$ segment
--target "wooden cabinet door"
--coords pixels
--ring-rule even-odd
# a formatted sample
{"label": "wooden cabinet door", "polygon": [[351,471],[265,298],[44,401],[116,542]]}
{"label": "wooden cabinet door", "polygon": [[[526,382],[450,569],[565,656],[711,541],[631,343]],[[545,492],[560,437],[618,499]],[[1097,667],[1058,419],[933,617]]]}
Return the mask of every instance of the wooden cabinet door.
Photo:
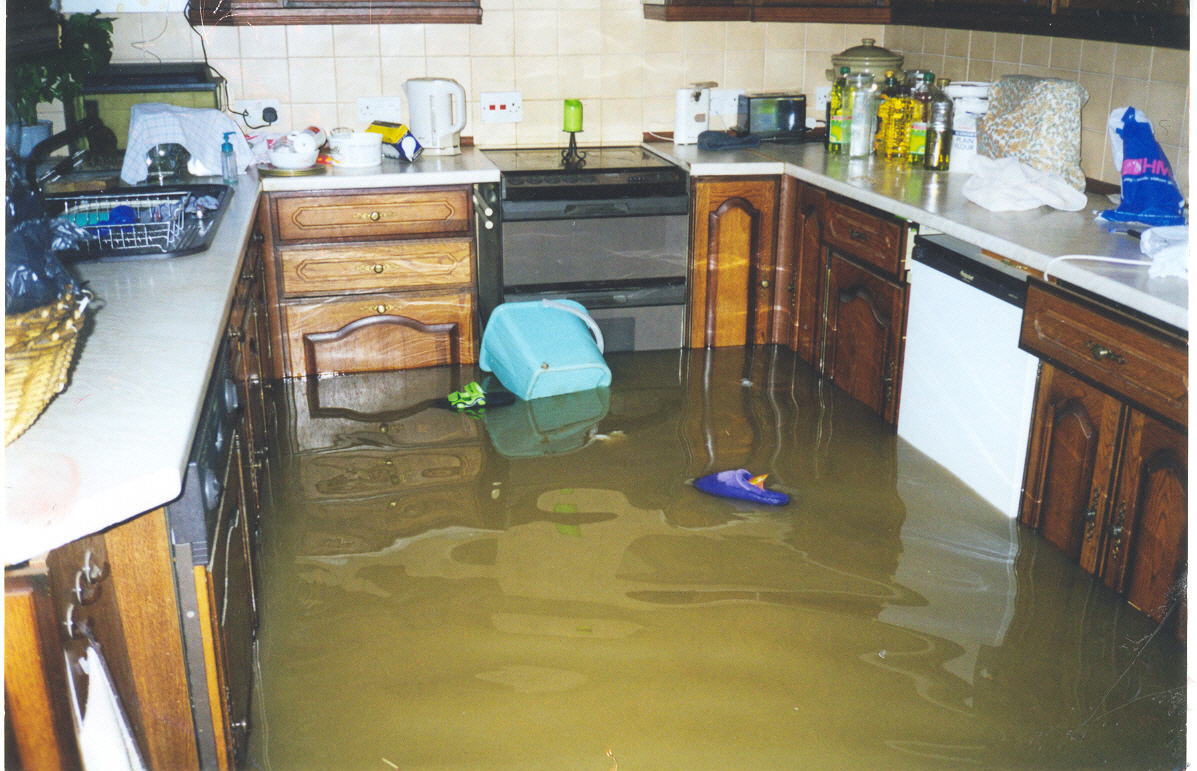
{"label": "wooden cabinet door", "polygon": [[901,358],[908,287],[885,279],[847,260],[836,251],[830,250],[827,277],[824,343],[824,375],[855,399],[877,412],[889,423],[896,424],[897,416]]}
{"label": "wooden cabinet door", "polygon": [[772,277],[775,257],[777,182],[775,178],[709,178],[696,181],[692,209],[692,247],[689,319],[689,347],[728,346],[770,342],[771,331]]}
{"label": "wooden cabinet door", "polygon": [[778,254],[775,281],[773,342],[784,345],[797,352],[801,359],[817,368],[821,367],[820,331],[823,307],[822,299],[825,264],[823,249],[823,222],[827,197],[824,191],[786,176],[782,181],[779,223]]}
{"label": "wooden cabinet door", "polygon": [[1155,620],[1184,633],[1178,622],[1184,616],[1187,522],[1187,435],[1135,410],[1130,410],[1126,421],[1121,462],[1103,533],[1106,540],[1102,577],[1106,585],[1126,595],[1129,602]]}
{"label": "wooden cabinet door", "polygon": [[1101,570],[1101,523],[1107,510],[1123,405],[1116,399],[1048,364],[1041,367],[1030,441],[1020,522],[1041,531],[1045,538],[1093,574]]}

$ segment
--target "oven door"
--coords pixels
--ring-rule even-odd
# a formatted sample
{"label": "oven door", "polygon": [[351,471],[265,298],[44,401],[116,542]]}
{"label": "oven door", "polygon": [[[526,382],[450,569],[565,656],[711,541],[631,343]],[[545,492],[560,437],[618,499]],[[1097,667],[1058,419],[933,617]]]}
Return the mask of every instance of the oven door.
{"label": "oven door", "polygon": [[661,304],[663,297],[650,293],[629,293],[629,290],[660,290],[672,297],[665,302],[685,302],[688,241],[688,199],[684,196],[664,198],[623,199],[600,201],[560,201],[504,202],[502,209],[502,281],[504,298],[547,292],[588,292],[596,290],[624,291],[620,303]]}

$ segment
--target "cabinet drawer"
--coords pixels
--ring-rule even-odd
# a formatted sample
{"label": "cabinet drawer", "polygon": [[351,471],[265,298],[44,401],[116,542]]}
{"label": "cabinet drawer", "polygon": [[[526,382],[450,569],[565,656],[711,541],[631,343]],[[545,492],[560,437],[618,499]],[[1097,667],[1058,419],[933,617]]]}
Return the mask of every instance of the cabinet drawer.
{"label": "cabinet drawer", "polygon": [[428,235],[465,234],[470,232],[471,220],[470,196],[467,188],[436,188],[434,189],[288,196],[284,194],[274,194],[277,233],[281,241],[303,241]]}
{"label": "cabinet drawer", "polygon": [[1021,347],[1041,358],[1086,377],[1121,397],[1182,425],[1187,425],[1187,346],[1186,342],[1081,296],[1039,281],[1032,281],[1029,285],[1020,338]]}
{"label": "cabinet drawer", "polygon": [[865,261],[874,266],[895,276],[900,273],[904,247],[903,225],[868,212],[839,200],[828,198],[823,237],[825,242]]}
{"label": "cabinet drawer", "polygon": [[450,364],[473,364],[476,360],[474,337],[474,303],[472,294],[447,292],[438,294],[385,294],[283,305],[288,345],[287,364],[289,376],[394,370]]}
{"label": "cabinet drawer", "polygon": [[465,238],[435,240],[399,241],[385,244],[286,249],[279,252],[284,296],[298,296],[398,289],[432,288],[451,286],[472,287],[472,240]]}

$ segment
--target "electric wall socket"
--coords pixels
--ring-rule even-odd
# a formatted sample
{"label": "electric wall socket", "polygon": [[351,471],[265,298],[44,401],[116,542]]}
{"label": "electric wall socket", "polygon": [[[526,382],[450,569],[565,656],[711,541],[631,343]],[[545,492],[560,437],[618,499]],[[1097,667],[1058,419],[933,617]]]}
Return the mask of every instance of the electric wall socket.
{"label": "electric wall socket", "polygon": [[815,89],[815,96],[813,110],[808,110],[806,117],[806,124],[808,128],[815,128],[818,121],[823,121],[825,117],[827,105],[829,101],[831,88],[830,86],[822,86]]}
{"label": "electric wall socket", "polygon": [[276,118],[274,122],[278,121],[278,114],[281,106],[280,99],[264,99],[260,100],[243,100],[234,102],[231,111],[236,114],[245,113],[244,117],[240,116],[247,129],[255,127],[263,128],[270,123],[264,119],[263,112],[267,107],[275,109]]}
{"label": "electric wall socket", "polygon": [[741,94],[745,93],[743,89],[713,89],[710,94],[710,112],[712,115],[733,116],[737,115],[738,107],[738,99]]}
{"label": "electric wall socket", "polygon": [[516,123],[522,121],[522,97],[521,92],[484,92],[480,94],[481,102],[481,117],[483,123]]}
{"label": "electric wall socket", "polygon": [[362,124],[367,125],[374,121],[383,121],[397,123],[402,123],[402,97],[396,96],[392,97],[362,97],[357,99],[358,113],[358,119]]}

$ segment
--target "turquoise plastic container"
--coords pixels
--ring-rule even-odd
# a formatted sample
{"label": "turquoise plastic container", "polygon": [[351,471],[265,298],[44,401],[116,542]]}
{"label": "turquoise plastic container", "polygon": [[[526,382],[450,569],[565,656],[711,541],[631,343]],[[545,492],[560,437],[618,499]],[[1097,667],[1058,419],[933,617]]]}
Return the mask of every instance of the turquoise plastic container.
{"label": "turquoise plastic container", "polygon": [[602,333],[583,306],[571,300],[542,300],[525,302],[504,303],[494,309],[483,334],[479,362],[480,369],[495,374],[506,389],[526,400],[609,386],[612,375],[602,355]]}

